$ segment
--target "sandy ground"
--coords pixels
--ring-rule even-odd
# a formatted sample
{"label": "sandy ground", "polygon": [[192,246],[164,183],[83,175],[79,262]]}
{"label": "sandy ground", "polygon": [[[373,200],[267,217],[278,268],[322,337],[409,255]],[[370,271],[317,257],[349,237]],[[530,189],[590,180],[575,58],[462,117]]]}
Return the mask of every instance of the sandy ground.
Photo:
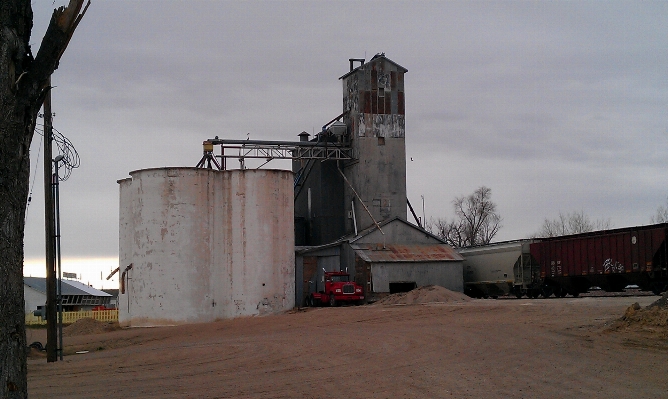
{"label": "sandy ground", "polygon": [[[453,301],[412,305],[382,305],[311,309],[273,316],[229,320],[206,324],[153,328],[140,328],[65,337],[65,361],[47,364],[42,354],[33,354],[29,359],[29,395],[33,398],[354,398],[668,398],[668,342],[665,329],[630,327],[620,319],[634,301],[645,307],[659,297],[588,297],[582,298],[520,299]],[[28,342],[43,339],[44,330],[28,330]],[[84,354],[73,354],[81,350],[89,350]]]}

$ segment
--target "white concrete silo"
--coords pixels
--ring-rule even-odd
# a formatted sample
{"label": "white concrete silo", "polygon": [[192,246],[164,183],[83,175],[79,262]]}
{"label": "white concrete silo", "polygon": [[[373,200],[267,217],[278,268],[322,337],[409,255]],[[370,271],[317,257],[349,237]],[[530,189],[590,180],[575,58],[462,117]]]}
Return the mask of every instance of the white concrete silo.
{"label": "white concrete silo", "polygon": [[160,168],[131,172],[131,178],[120,180],[120,220],[119,257],[121,276],[121,292],[119,296],[119,320],[122,325],[154,325],[212,321],[218,319],[280,312],[294,307],[294,220],[292,172],[275,170],[240,170],[220,171],[190,168]]}

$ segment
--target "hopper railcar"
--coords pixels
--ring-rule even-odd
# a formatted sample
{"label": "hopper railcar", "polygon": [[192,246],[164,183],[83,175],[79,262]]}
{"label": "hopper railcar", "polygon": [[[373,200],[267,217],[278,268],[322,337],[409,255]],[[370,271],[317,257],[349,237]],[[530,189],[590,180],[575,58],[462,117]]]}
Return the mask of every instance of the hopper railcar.
{"label": "hopper railcar", "polygon": [[668,223],[640,226],[541,239],[530,247],[531,256],[540,264],[540,276],[543,282],[542,288],[548,297],[551,293],[561,297],[568,294],[579,295],[595,285],[608,292],[619,292],[629,285],[636,285],[646,291],[652,290],[657,295],[666,290],[668,280],[667,253]]}
{"label": "hopper railcar", "polygon": [[465,285],[467,294],[474,297],[481,297],[507,295],[526,296],[535,298],[539,296],[548,297],[552,295],[562,297],[568,295],[577,296],[593,287],[600,287],[603,291],[614,292],[622,291],[629,285],[636,285],[645,291],[653,291],[657,296],[668,289],[668,223],[632,227],[563,236],[492,244],[484,246],[458,249],[464,260]]}
{"label": "hopper railcar", "polygon": [[541,283],[539,266],[530,256],[530,245],[534,240],[518,240],[473,247],[461,248],[457,250],[464,258],[464,279],[465,293],[471,297],[480,298],[495,297],[507,295],[514,295],[518,297],[536,295],[540,292]]}

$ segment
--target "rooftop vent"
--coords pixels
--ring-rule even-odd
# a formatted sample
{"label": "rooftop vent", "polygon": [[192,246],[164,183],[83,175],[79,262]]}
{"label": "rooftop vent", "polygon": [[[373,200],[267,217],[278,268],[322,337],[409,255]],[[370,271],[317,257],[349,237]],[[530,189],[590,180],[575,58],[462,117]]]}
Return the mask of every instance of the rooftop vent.
{"label": "rooftop vent", "polygon": [[349,59],[350,65],[350,71],[353,71],[354,67],[354,62],[360,62],[360,66],[361,66],[365,63],[365,59],[355,58],[351,58]]}

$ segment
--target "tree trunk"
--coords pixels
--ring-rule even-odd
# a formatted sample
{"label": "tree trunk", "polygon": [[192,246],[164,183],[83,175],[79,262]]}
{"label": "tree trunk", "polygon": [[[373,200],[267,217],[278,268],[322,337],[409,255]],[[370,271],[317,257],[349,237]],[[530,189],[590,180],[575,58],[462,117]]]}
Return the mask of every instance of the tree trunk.
{"label": "tree trunk", "polygon": [[80,12],[84,0],[70,0],[68,7],[61,7],[55,11],[37,56],[33,59],[29,43],[33,17],[30,0],[1,0],[0,5],[0,398],[27,398],[27,366],[26,359],[27,347],[25,329],[23,282],[23,247],[25,214],[29,185],[30,162],[29,151],[38,111],[41,107],[47,88],[48,78],[55,69],[78,23],[83,16]]}
{"label": "tree trunk", "polygon": [[3,398],[20,398],[27,397],[26,343],[23,286],[23,253],[24,217],[28,191],[29,169],[29,156],[30,136],[25,135],[25,128],[18,124],[4,111],[0,125],[0,331],[0,380]]}

